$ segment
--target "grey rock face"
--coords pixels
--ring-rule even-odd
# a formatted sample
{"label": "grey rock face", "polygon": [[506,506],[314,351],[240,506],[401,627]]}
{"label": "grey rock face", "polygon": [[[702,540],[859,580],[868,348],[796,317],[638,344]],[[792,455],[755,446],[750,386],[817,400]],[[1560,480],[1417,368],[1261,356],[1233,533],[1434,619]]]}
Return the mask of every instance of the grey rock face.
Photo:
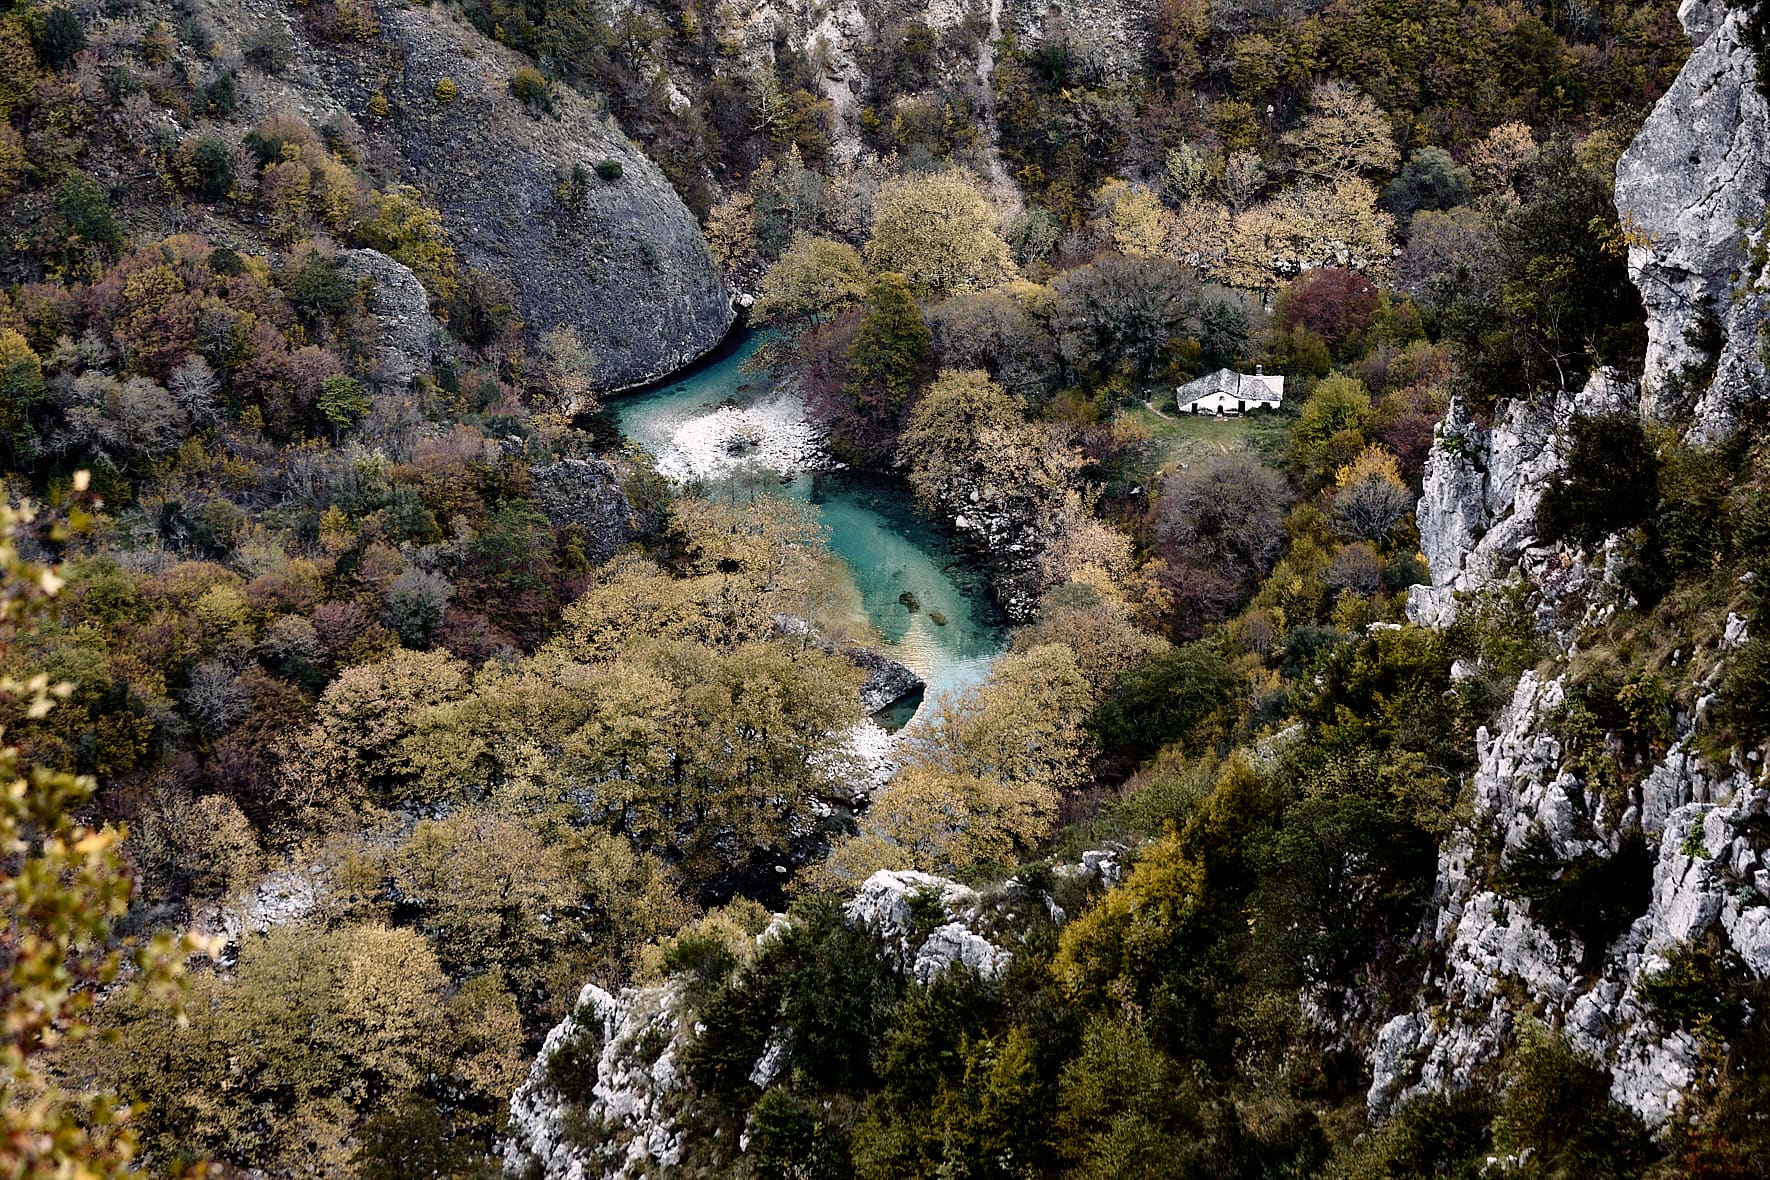
{"label": "grey rock face", "polygon": [[[947,83],[984,90],[993,84],[994,55],[988,40],[1002,33],[1012,33],[1023,46],[1034,46],[1054,35],[1063,35],[1090,64],[1113,76],[1124,77],[1136,72],[1151,42],[1155,4],[1149,0],[1070,0],[1064,3],[1030,0],[735,0],[719,8],[720,40],[739,46],[739,57],[750,70],[773,63],[777,44],[788,44],[820,61],[818,81],[821,96],[832,103],[835,153],[842,158],[861,153],[858,123],[867,77],[861,60],[878,31],[912,21],[925,25],[937,36],[939,67]],[[993,142],[987,145],[986,169],[993,173],[997,164]],[[989,107],[977,94],[987,119]]]}
{"label": "grey rock face", "polygon": [[[395,180],[411,184],[439,209],[460,260],[512,285],[521,319],[536,334],[562,326],[574,328],[596,356],[596,386],[603,393],[639,385],[681,368],[719,344],[736,317],[694,217],[659,171],[608,117],[567,87],[554,87],[552,114],[532,115],[509,91],[510,79],[527,59],[480,35],[458,12],[439,5],[378,5],[379,37],[365,46],[316,44],[282,0],[242,0],[233,4],[210,3],[207,15],[221,33],[237,42],[253,29],[277,25],[289,31],[295,63],[279,77],[252,80],[242,118],[296,115],[318,128],[346,116],[360,128],[370,160]],[[437,84],[446,77],[456,86],[456,96],[445,104],[436,97]],[[594,170],[604,160],[620,165],[620,177],[604,181]],[[387,116],[371,114],[369,100],[379,92],[390,104]]]}
{"label": "grey rock face", "polygon": [[328,885],[324,871],[312,865],[293,865],[268,872],[255,884],[224,901],[203,907],[192,915],[192,927],[201,934],[220,939],[224,946],[223,956],[231,959],[244,935],[265,932],[274,927],[300,921],[308,917],[327,895]]}
{"label": "grey rock face", "polygon": [[[1011,953],[995,946],[970,927],[980,910],[980,899],[974,891],[955,882],[918,871],[881,871],[870,876],[846,908],[851,921],[872,927],[918,982],[926,983],[956,964],[963,964],[990,980],[999,975],[1011,958]],[[912,904],[917,897],[935,898],[948,920],[918,939]]]}
{"label": "grey rock face", "polygon": [[850,644],[839,645],[814,630],[804,618],[782,614],[773,617],[774,628],[781,635],[791,637],[810,637],[808,641],[827,653],[839,654],[866,674],[858,692],[862,711],[870,716],[900,701],[925,687],[925,681],[906,665],[874,650]]}
{"label": "grey rock face", "polygon": [[844,655],[867,674],[860,688],[860,700],[863,711],[870,715],[893,705],[925,687],[925,681],[909,667],[883,654],[864,648],[851,648]]}
{"label": "grey rock face", "polygon": [[538,1175],[559,1180],[636,1180],[678,1163],[682,1139],[674,1118],[679,1054],[694,1026],[683,991],[675,986],[624,990],[618,998],[593,984],[584,987],[574,1012],[548,1033],[527,1081],[514,1092],[504,1162],[506,1176]]}
{"label": "grey rock face", "polygon": [[[547,1180],[635,1180],[667,1173],[681,1161],[685,1139],[677,1118],[687,1093],[680,1065],[682,1052],[698,1034],[698,1015],[688,991],[675,981],[656,986],[624,989],[618,997],[592,984],[585,987],[572,1014],[549,1033],[526,1081],[514,1094],[504,1160],[505,1176]],[[1012,956],[976,932],[983,906],[977,893],[950,880],[915,872],[879,872],[870,877],[846,908],[848,922],[877,932],[888,961],[922,984],[958,964],[991,979],[997,976]],[[772,1030],[748,1076],[764,1088],[783,1076],[791,1064],[791,1044],[779,1029]],[[913,915],[913,898],[935,898],[945,920],[924,934]],[[762,946],[786,930],[790,919],[780,915],[756,939]]]}
{"label": "grey rock face", "polygon": [[[1422,938],[1433,958],[1418,1001],[1383,1024],[1372,1045],[1370,1106],[1379,1113],[1414,1092],[1470,1085],[1494,1067],[1524,1019],[1541,1019],[1611,1070],[1613,1097],[1655,1127],[1672,1117],[1703,1068],[1694,1037],[1658,1022],[1639,995],[1642,982],[1665,969],[1675,948],[1717,930],[1759,978],[1770,972],[1770,867],[1748,834],[1770,806],[1766,791],[1735,766],[1715,768],[1697,754],[1693,738],[1704,708],[1680,717],[1672,748],[1622,798],[1606,798],[1587,783],[1557,732],[1566,679],[1525,674],[1493,732],[1479,731],[1472,819],[1441,848],[1435,901]],[[1454,593],[1519,578],[1556,645],[1568,653],[1624,599],[1614,579],[1615,546],[1587,555],[1539,543],[1534,519],[1542,491],[1563,475],[1570,418],[1580,413],[1632,411],[1685,426],[1693,441],[1717,441],[1736,428],[1738,406],[1765,382],[1758,353],[1766,291],[1733,289],[1749,248],[1741,223],[1757,224],[1770,180],[1770,126],[1736,14],[1716,3],[1686,0],[1679,13],[1698,49],[1618,165],[1616,203],[1632,241],[1630,265],[1648,313],[1649,354],[1640,392],[1616,374],[1598,374],[1582,391],[1501,404],[1484,431],[1455,405],[1438,433],[1417,517],[1433,585],[1413,588],[1408,611],[1419,622],[1442,625],[1455,613]],[[1607,857],[1637,837],[1653,852],[1649,899],[1634,923],[1607,947],[1581,947],[1567,932],[1550,929],[1532,901],[1505,893],[1496,874],[1536,839],[1559,858]],[[1713,684],[1746,629],[1730,618],[1713,652],[1703,654],[1704,684]],[[1704,352],[1704,331],[1719,348]]]}
{"label": "grey rock face", "polygon": [[[1637,995],[1642,981],[1667,967],[1666,954],[1718,925],[1755,974],[1770,972],[1770,872],[1746,833],[1770,805],[1770,795],[1737,774],[1716,782],[1682,742],[1655,766],[1618,814],[1571,773],[1552,721],[1565,689],[1560,677],[1544,681],[1527,672],[1493,735],[1480,731],[1473,821],[1441,850],[1432,931],[1437,963],[1421,992],[1442,998],[1393,1016],[1378,1033],[1372,1055],[1371,1107],[1380,1111],[1412,1093],[1470,1085],[1498,1060],[1522,1018],[1542,1019],[1612,1071],[1612,1096],[1655,1127],[1671,1116],[1697,1075],[1699,1046],[1689,1034],[1659,1025]],[[1603,955],[1595,976],[1584,969],[1580,948],[1546,927],[1529,902],[1498,893],[1476,851],[1483,838],[1496,841],[1501,866],[1519,852],[1532,831],[1540,831],[1558,856],[1610,855],[1630,833],[1641,832],[1656,851],[1649,906]]]}
{"label": "grey rock face", "polygon": [[1428,461],[1416,516],[1433,583],[1411,588],[1408,606],[1409,618],[1424,625],[1448,625],[1455,613],[1454,594],[1504,580],[1514,570],[1546,572],[1548,554],[1536,551],[1536,509],[1544,489],[1559,476],[1569,441],[1568,427],[1575,416],[1632,410],[1638,398],[1633,384],[1612,370],[1598,370],[1580,390],[1501,402],[1488,429],[1482,430],[1456,400],[1438,429]]}
{"label": "grey rock face", "polygon": [[[719,344],[736,315],[695,220],[657,168],[610,121],[565,87],[555,87],[555,116],[531,117],[508,91],[509,80],[523,61],[433,8],[415,6],[384,11],[382,40],[394,49],[401,66],[387,93],[399,109],[388,128],[409,175],[440,205],[458,249],[475,265],[502,275],[515,285],[524,321],[536,333],[565,325],[576,329],[595,354],[598,387],[609,391],[644,383],[682,367]],[[444,75],[456,82],[459,94],[449,105],[440,107],[432,91]],[[619,178],[603,181],[593,169],[607,159],[621,165]],[[561,200],[559,192],[578,168],[585,173],[578,191]]]}
{"label": "grey rock face", "polygon": [[430,313],[427,294],[411,269],[373,249],[340,250],[338,257],[340,271],[354,281],[368,280],[368,309],[375,318],[381,336],[375,359],[378,378],[397,386],[407,385],[419,374],[428,369],[434,357],[440,326]]}
{"label": "grey rock face", "polygon": [[[1770,184],[1770,108],[1757,88],[1756,66],[1740,32],[1745,13],[1725,8],[1719,0],[1686,0],[1678,13],[1697,48],[1617,165],[1616,204],[1630,238],[1629,267],[1647,309],[1649,342],[1644,384],[1644,411],[1660,420],[1675,421],[1690,413],[1689,435],[1698,441],[1715,441],[1733,429],[1741,400],[1760,395],[1765,379],[1759,336],[1770,301],[1770,289],[1761,279],[1746,290],[1734,289],[1747,261],[1748,237],[1761,224]],[[1706,352],[1701,337],[1718,335],[1719,352]],[[1715,373],[1705,388],[1700,378],[1705,364]]]}
{"label": "grey rock face", "polygon": [[642,521],[621,487],[621,473],[614,463],[602,459],[588,460],[568,459],[533,471],[535,498],[554,527],[579,526],[584,536],[586,556],[597,563],[608,560],[620,547],[640,535]]}

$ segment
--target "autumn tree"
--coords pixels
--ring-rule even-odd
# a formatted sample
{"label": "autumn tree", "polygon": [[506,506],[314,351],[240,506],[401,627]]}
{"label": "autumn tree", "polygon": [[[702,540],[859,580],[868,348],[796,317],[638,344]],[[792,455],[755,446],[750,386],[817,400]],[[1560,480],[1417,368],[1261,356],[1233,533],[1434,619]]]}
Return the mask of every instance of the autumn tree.
{"label": "autumn tree", "polygon": [[1046,535],[1081,513],[1074,484],[1082,456],[1056,439],[1049,427],[1027,422],[1011,398],[982,371],[941,373],[912,412],[901,441],[901,453],[908,466],[909,483],[922,504],[951,514],[984,513],[1036,535]]}
{"label": "autumn tree", "polygon": [[1272,317],[1283,330],[1306,327],[1334,348],[1347,343],[1368,327],[1378,308],[1380,296],[1377,286],[1365,276],[1344,268],[1329,266],[1308,270],[1285,286],[1275,301]]}
{"label": "autumn tree", "polygon": [[783,253],[763,277],[761,294],[751,312],[755,323],[796,330],[820,324],[866,299],[871,285],[861,255],[851,246],[825,238],[796,233]]}
{"label": "autumn tree", "polygon": [[1165,252],[1170,229],[1167,214],[1156,195],[1147,188],[1132,185],[1117,178],[1111,178],[1094,193],[1093,225],[1119,253],[1127,255],[1158,255]]}
{"label": "autumn tree", "polygon": [[[0,1011],[4,1011],[4,1035],[0,1037],[0,1175],[19,1176],[123,1177],[131,1174],[139,1140],[114,1076],[92,1075],[88,1085],[69,1084],[70,1052],[93,1035],[90,1011],[97,991],[104,988],[168,1019],[175,1013],[173,985],[181,973],[180,958],[199,944],[162,935],[131,947],[119,944],[118,921],[127,910],[131,887],[120,850],[121,833],[111,825],[91,826],[79,818],[97,788],[94,780],[33,762],[8,742],[0,749],[0,908],[5,914],[4,956],[0,956]],[[19,550],[20,533],[34,522],[34,509],[0,503],[0,651],[44,620],[64,583],[60,571],[32,562]],[[27,680],[0,674],[0,699],[28,719],[43,719],[72,688],[41,671]],[[126,960],[137,967],[126,984],[118,980]],[[84,471],[75,480],[76,491],[86,488]]]}
{"label": "autumn tree", "polygon": [[1285,145],[1292,150],[1295,168],[1305,176],[1336,182],[1356,174],[1393,172],[1400,159],[1389,119],[1371,98],[1351,84],[1336,78],[1318,83],[1311,92],[1309,111],[1301,125],[1284,136]]}
{"label": "autumn tree", "polygon": [[1079,784],[1085,775],[1089,739],[1082,725],[1094,696],[1067,646],[1043,645],[1000,657],[987,682],[961,697],[938,700],[928,721],[915,730],[899,771],[875,799],[856,835],[838,843],[817,878],[827,884],[851,886],[880,868],[912,868],[948,874],[1008,863],[1028,852],[1050,832],[1061,793]]}
{"label": "autumn tree", "polygon": [[594,413],[599,407],[594,384],[595,356],[573,327],[563,325],[547,331],[541,338],[540,375],[548,409],[567,418]]}
{"label": "autumn tree", "polygon": [[1237,216],[1228,234],[1219,276],[1233,285],[1255,289],[1276,287],[1282,280],[1314,267],[1331,266],[1377,275],[1385,273],[1392,247],[1393,218],[1376,207],[1377,192],[1367,180],[1349,175],[1332,182],[1306,181]]}
{"label": "autumn tree", "polygon": [[[90,1067],[114,1079],[142,1108],[141,1131],[156,1163],[174,1165],[196,1151],[237,1164],[277,1171],[302,1169],[327,1174],[355,1173],[361,1165],[359,1135],[370,1116],[410,1101],[434,1084],[449,1089],[456,1123],[494,1117],[521,1074],[515,1055],[522,1034],[507,992],[481,984],[464,986],[453,996],[433,950],[416,931],[370,922],[339,928],[284,926],[245,940],[231,978],[209,973],[195,979],[188,1024],[183,1027],[152,1010],[126,1001],[107,1002],[104,1019],[120,1040],[90,1050]],[[475,1125],[483,1158],[491,1126]],[[211,1084],[217,1075],[230,1078],[228,1087]]]}
{"label": "autumn tree", "polygon": [[1008,245],[997,232],[993,209],[971,179],[956,170],[890,180],[881,188],[876,203],[872,237],[866,247],[866,259],[877,270],[902,274],[918,297],[940,297],[958,291],[991,287],[1014,277],[1017,272]]}
{"label": "autumn tree", "polygon": [[1255,584],[1272,566],[1282,548],[1284,512],[1289,491],[1282,476],[1246,453],[1233,453],[1204,459],[1167,478],[1155,509],[1159,553],[1167,565],[1162,578],[1171,595],[1179,634],[1197,635],[1204,623],[1221,617],[1252,590]]}
{"label": "autumn tree", "polygon": [[1413,514],[1414,496],[1401,479],[1394,454],[1373,445],[1336,472],[1333,505],[1336,527],[1350,539],[1385,545],[1399,526]]}

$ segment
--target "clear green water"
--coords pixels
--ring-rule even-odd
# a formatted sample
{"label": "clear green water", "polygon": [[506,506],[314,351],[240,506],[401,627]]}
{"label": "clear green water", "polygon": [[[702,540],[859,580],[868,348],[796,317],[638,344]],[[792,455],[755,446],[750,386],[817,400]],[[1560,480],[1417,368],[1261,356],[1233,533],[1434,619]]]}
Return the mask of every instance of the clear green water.
{"label": "clear green water", "polygon": [[[829,532],[829,550],[838,559],[844,576],[835,613],[854,639],[907,664],[928,682],[927,699],[957,691],[982,679],[1005,640],[1005,631],[994,609],[983,576],[965,564],[938,531],[917,518],[902,482],[830,472],[800,476],[784,482],[769,473],[762,482],[815,507]],[[667,385],[614,399],[609,407],[622,433],[661,460],[677,449],[678,431],[723,404],[750,405],[773,395],[768,378],[747,375],[739,368],[761,341],[752,333]],[[734,481],[754,488],[758,475],[746,471]]]}

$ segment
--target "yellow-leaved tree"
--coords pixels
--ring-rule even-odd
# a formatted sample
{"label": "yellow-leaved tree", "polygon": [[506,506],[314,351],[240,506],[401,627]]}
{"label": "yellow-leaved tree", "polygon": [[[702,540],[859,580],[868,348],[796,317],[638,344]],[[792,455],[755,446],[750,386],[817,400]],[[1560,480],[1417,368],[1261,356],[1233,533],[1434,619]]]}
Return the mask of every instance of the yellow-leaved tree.
{"label": "yellow-leaved tree", "polygon": [[[197,944],[163,935],[131,948],[121,945],[114,926],[127,908],[131,885],[120,856],[118,828],[84,824],[79,816],[97,787],[94,779],[35,764],[0,733],[0,950],[0,1177],[53,1177],[74,1180],[128,1175],[137,1149],[126,1104],[102,1088],[75,1088],[57,1073],[60,1051],[92,1034],[88,1015],[96,990],[115,984],[130,965],[127,986],[155,1005],[175,1007],[183,959]],[[31,506],[11,507],[0,488],[0,649],[44,618],[63,583],[58,571],[23,554],[19,541],[36,516]],[[70,691],[41,673],[28,678],[0,677],[0,694],[13,714],[40,720]],[[87,481],[82,471],[74,486],[83,492]]]}
{"label": "yellow-leaved tree", "polygon": [[960,291],[993,287],[1018,276],[1009,247],[997,232],[995,213],[977,185],[964,172],[947,171],[889,181],[881,188],[874,211],[873,236],[865,248],[866,260],[877,270],[902,274],[919,298],[941,298]]}

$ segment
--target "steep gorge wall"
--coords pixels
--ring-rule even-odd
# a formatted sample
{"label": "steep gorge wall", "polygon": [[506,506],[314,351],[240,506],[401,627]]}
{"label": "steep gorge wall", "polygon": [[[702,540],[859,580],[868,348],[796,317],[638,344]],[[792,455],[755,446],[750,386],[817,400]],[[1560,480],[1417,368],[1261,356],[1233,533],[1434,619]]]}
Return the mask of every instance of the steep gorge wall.
{"label": "steep gorge wall", "polygon": [[[831,102],[837,156],[850,157],[860,152],[858,125],[867,85],[863,60],[867,47],[878,38],[911,22],[925,25],[942,45],[938,55],[945,82],[976,91],[976,107],[987,121],[993,118],[992,90],[996,39],[1012,36],[1022,46],[1038,45],[1048,36],[1066,36],[1102,71],[1124,75],[1135,71],[1146,56],[1155,6],[1150,0],[864,0],[736,0],[720,7],[720,40],[740,46],[740,56],[751,70],[774,63],[776,43],[789,46],[817,66],[820,96]],[[1001,198],[1018,201],[996,155],[995,135],[985,134],[988,170]]]}
{"label": "steep gorge wall", "polygon": [[1770,195],[1770,106],[1757,84],[1753,53],[1744,38],[1745,12],[1724,7],[1724,0],[1684,0],[1678,13],[1697,48],[1667,93],[1656,105],[1617,168],[1616,204],[1629,239],[1629,266],[1648,313],[1649,346],[1644,381],[1643,413],[1667,422],[1689,415],[1692,436],[1713,441],[1732,431],[1741,401],[1761,394],[1766,380],[1760,335],[1767,305],[1764,277],[1749,274],[1751,244],[1762,239],[1766,197]]}
{"label": "steep gorge wall", "polygon": [[[239,45],[266,29],[282,28],[293,46],[288,69],[248,86],[242,122],[294,113],[319,128],[345,115],[361,129],[371,162],[418,188],[441,211],[452,243],[463,260],[510,283],[524,324],[537,334],[559,326],[574,327],[595,354],[598,386],[606,392],[644,383],[684,367],[720,343],[736,314],[693,215],[656,167],[607,115],[566,87],[555,86],[551,113],[532,113],[509,92],[510,79],[527,59],[483,37],[459,16],[441,7],[378,3],[379,32],[373,41],[332,46],[312,40],[306,22],[278,0],[250,0],[237,4],[211,3],[207,13],[224,40]],[[620,177],[605,181],[593,169],[604,160],[620,164]],[[435,89],[445,77],[457,87],[453,101],[440,102]],[[388,113],[376,114],[371,102],[379,94]],[[567,184],[577,169],[582,183]]]}
{"label": "steep gorge wall", "polygon": [[[1612,1071],[1612,1096],[1654,1126],[1662,1124],[1709,1065],[1696,1038],[1657,1019],[1642,999],[1641,984],[1666,968],[1669,953],[1699,937],[1720,935],[1755,977],[1770,975],[1770,798],[1759,751],[1733,751],[1721,766],[1699,756],[1696,739],[1729,655],[1746,640],[1744,620],[1731,614],[1715,633],[1692,633],[1673,660],[1696,694],[1695,707],[1679,711],[1669,751],[1618,799],[1592,787],[1560,732],[1570,676],[1525,673],[1492,732],[1480,730],[1471,819],[1441,849],[1434,906],[1423,935],[1431,964],[1414,1006],[1383,1025],[1372,1053],[1371,1108],[1380,1113],[1411,1093],[1468,1085],[1490,1071],[1525,1019],[1542,1020]],[[1770,122],[1737,12],[1688,0],[1679,12],[1697,49],[1619,163],[1615,201],[1630,239],[1630,266],[1647,310],[1650,349],[1641,381],[1601,371],[1583,389],[1502,403],[1484,428],[1458,403],[1439,427],[1417,516],[1433,584],[1414,588],[1408,609],[1417,622],[1443,626],[1457,613],[1457,593],[1515,584],[1563,658],[1576,652],[1629,598],[1614,576],[1615,539],[1589,554],[1539,540],[1535,513],[1544,489],[1562,477],[1573,416],[1625,410],[1681,430],[1692,443],[1718,442],[1737,428],[1741,404],[1765,391],[1762,330],[1770,300],[1762,284],[1740,278],[1770,182]],[[1556,862],[1597,864],[1637,855],[1647,875],[1638,916],[1605,946],[1583,946],[1505,884],[1507,871],[1546,851]]]}

